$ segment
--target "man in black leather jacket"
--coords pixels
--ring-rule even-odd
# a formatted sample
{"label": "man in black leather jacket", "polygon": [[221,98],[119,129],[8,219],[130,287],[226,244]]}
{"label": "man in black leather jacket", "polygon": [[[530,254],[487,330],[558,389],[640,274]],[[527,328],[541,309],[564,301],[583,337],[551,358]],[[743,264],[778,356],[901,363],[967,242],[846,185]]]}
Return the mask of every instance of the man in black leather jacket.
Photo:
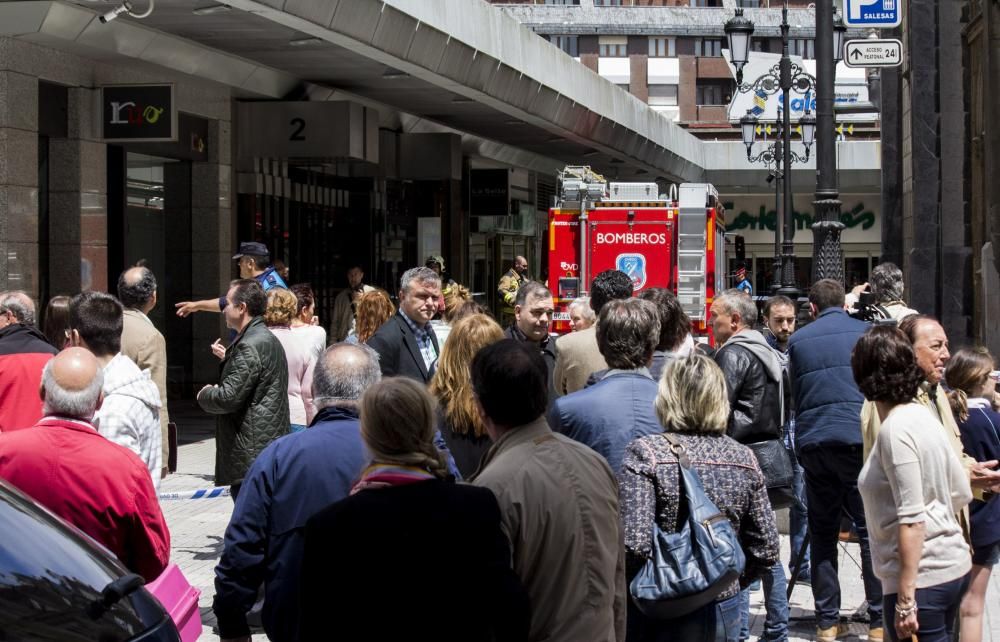
{"label": "man in black leather jacket", "polygon": [[[751,298],[742,290],[730,289],[717,296],[711,308],[711,321],[717,348],[714,358],[724,374],[731,409],[727,434],[740,443],[749,444],[780,439],[785,416],[787,388],[781,361],[760,332],[752,328],[757,320],[757,309]],[[788,606],[786,594],[787,582],[780,560],[763,578],[766,614],[764,634],[760,639],[777,642],[787,640]],[[748,629],[749,617],[749,593],[743,590],[743,626]]]}

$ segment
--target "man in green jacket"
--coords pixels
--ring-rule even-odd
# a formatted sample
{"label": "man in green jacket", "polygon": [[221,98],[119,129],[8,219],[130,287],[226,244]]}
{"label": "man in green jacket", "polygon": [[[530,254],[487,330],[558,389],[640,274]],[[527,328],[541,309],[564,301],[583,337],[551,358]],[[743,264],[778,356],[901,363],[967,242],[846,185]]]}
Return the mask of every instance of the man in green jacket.
{"label": "man in green jacket", "polygon": [[226,351],[221,366],[220,384],[205,386],[198,394],[197,399],[202,409],[217,416],[215,484],[231,486],[231,496],[235,501],[244,477],[257,455],[271,442],[289,432],[288,373],[284,351],[279,341],[267,328],[262,317],[266,308],[266,297],[260,284],[251,279],[240,279],[232,282],[226,297],[226,305],[223,311],[227,325],[238,333]]}

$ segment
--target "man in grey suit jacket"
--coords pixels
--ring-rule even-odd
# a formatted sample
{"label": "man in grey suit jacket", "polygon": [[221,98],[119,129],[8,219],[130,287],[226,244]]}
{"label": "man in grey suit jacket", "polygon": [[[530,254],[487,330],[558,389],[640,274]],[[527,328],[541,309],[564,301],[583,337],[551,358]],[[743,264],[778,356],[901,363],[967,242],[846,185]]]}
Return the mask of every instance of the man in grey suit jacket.
{"label": "man in grey suit jacket", "polygon": [[133,360],[141,371],[149,368],[151,378],[158,390],[161,402],[160,413],[162,448],[162,466],[161,475],[165,477],[167,473],[168,451],[168,417],[166,383],[167,359],[164,337],[146,316],[157,304],[157,285],[155,277],[151,270],[142,266],[129,268],[120,275],[117,286],[118,297],[124,308],[121,353]]}
{"label": "man in grey suit jacket", "polygon": [[379,354],[382,376],[405,376],[427,383],[433,374],[440,351],[436,337],[429,323],[437,312],[441,286],[440,278],[431,268],[419,267],[405,271],[401,279],[398,312],[380,327],[367,343]]}

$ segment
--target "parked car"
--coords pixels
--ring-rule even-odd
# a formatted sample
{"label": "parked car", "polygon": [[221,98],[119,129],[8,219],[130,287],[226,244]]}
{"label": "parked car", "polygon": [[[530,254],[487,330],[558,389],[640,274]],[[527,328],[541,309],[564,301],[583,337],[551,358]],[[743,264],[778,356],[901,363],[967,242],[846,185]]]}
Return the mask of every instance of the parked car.
{"label": "parked car", "polygon": [[0,638],[7,640],[76,642],[93,641],[112,642],[138,640],[145,642],[180,642],[177,630],[166,610],[143,586],[143,578],[128,571],[108,550],[19,491],[5,480],[0,480],[0,576]]}

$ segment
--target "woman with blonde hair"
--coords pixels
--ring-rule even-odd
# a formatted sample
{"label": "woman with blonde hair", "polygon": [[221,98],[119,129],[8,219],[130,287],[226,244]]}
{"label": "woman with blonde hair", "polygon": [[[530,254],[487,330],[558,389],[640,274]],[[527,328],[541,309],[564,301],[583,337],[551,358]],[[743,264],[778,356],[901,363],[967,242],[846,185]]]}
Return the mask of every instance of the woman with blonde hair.
{"label": "woman with blonde hair", "polygon": [[[501,515],[497,500],[489,489],[455,483],[448,475],[444,458],[434,445],[434,402],[423,384],[404,377],[387,378],[369,388],[360,400],[361,435],[373,459],[348,497],[314,515],[306,525],[302,573],[301,639],[388,640],[412,638],[416,624],[427,621],[427,615],[440,609],[440,595],[450,595],[448,617],[435,619],[426,633],[436,641],[510,641],[527,640],[530,604],[510,565],[510,547],[501,529]],[[383,597],[390,584],[406,594],[393,602],[389,618]],[[336,617],[331,621],[330,605],[336,605]]]}
{"label": "woman with blonde hair", "polygon": [[483,313],[462,318],[451,330],[449,341],[443,349],[433,378],[430,385],[430,391],[437,401],[437,426],[463,477],[468,478],[476,469],[482,456],[490,446],[490,440],[479,416],[471,382],[470,365],[477,352],[484,347],[503,339],[503,331],[493,319]]}
{"label": "woman with blonde hair", "polygon": [[[740,589],[770,570],[778,559],[779,539],[764,480],[755,456],[747,447],[725,435],[730,411],[723,372],[710,358],[697,354],[668,361],[659,383],[654,407],[660,423],[679,440],[701,482],[707,496],[728,519],[737,534],[746,559],[743,576],[729,586],[711,603],[687,615],[675,619],[659,620],[644,616],[629,599],[628,639],[667,641],[706,640],[736,642],[741,626],[741,606]],[[625,536],[627,582],[640,571],[652,554],[654,524],[667,534],[680,532],[685,520],[678,458],[666,437],[659,434],[637,438],[628,446],[619,478],[622,522]]]}
{"label": "woman with blonde hair", "polygon": [[314,369],[319,355],[315,348],[315,342],[311,336],[292,330],[292,324],[299,314],[298,300],[295,294],[284,288],[275,288],[267,292],[267,306],[264,317],[265,323],[282,345],[285,354],[288,371],[288,393],[290,432],[297,432],[305,429],[311,422],[316,412],[312,398],[312,382]]}
{"label": "woman with blonde hair", "polygon": [[430,326],[437,338],[439,347],[443,349],[444,345],[457,318],[458,313],[466,303],[472,301],[471,292],[464,286],[456,284],[451,286],[443,296],[444,308],[440,319],[430,320]]}
{"label": "woman with blonde hair", "polygon": [[[949,398],[960,432],[964,452],[977,461],[1000,460],[1000,413],[996,412],[994,405],[997,384],[994,357],[984,348],[961,349],[950,357],[945,373],[945,381],[950,389]],[[1000,558],[1000,497],[994,495],[985,501],[973,500],[970,505],[971,542],[973,549],[969,588],[962,599],[960,607],[960,642],[979,642],[983,636],[983,617],[985,597],[993,567]]]}
{"label": "woman with blonde hair", "polygon": [[348,336],[347,341],[355,343],[366,343],[384,323],[395,315],[396,309],[386,291],[379,289],[365,293],[358,298],[356,305],[356,318],[354,334]]}

